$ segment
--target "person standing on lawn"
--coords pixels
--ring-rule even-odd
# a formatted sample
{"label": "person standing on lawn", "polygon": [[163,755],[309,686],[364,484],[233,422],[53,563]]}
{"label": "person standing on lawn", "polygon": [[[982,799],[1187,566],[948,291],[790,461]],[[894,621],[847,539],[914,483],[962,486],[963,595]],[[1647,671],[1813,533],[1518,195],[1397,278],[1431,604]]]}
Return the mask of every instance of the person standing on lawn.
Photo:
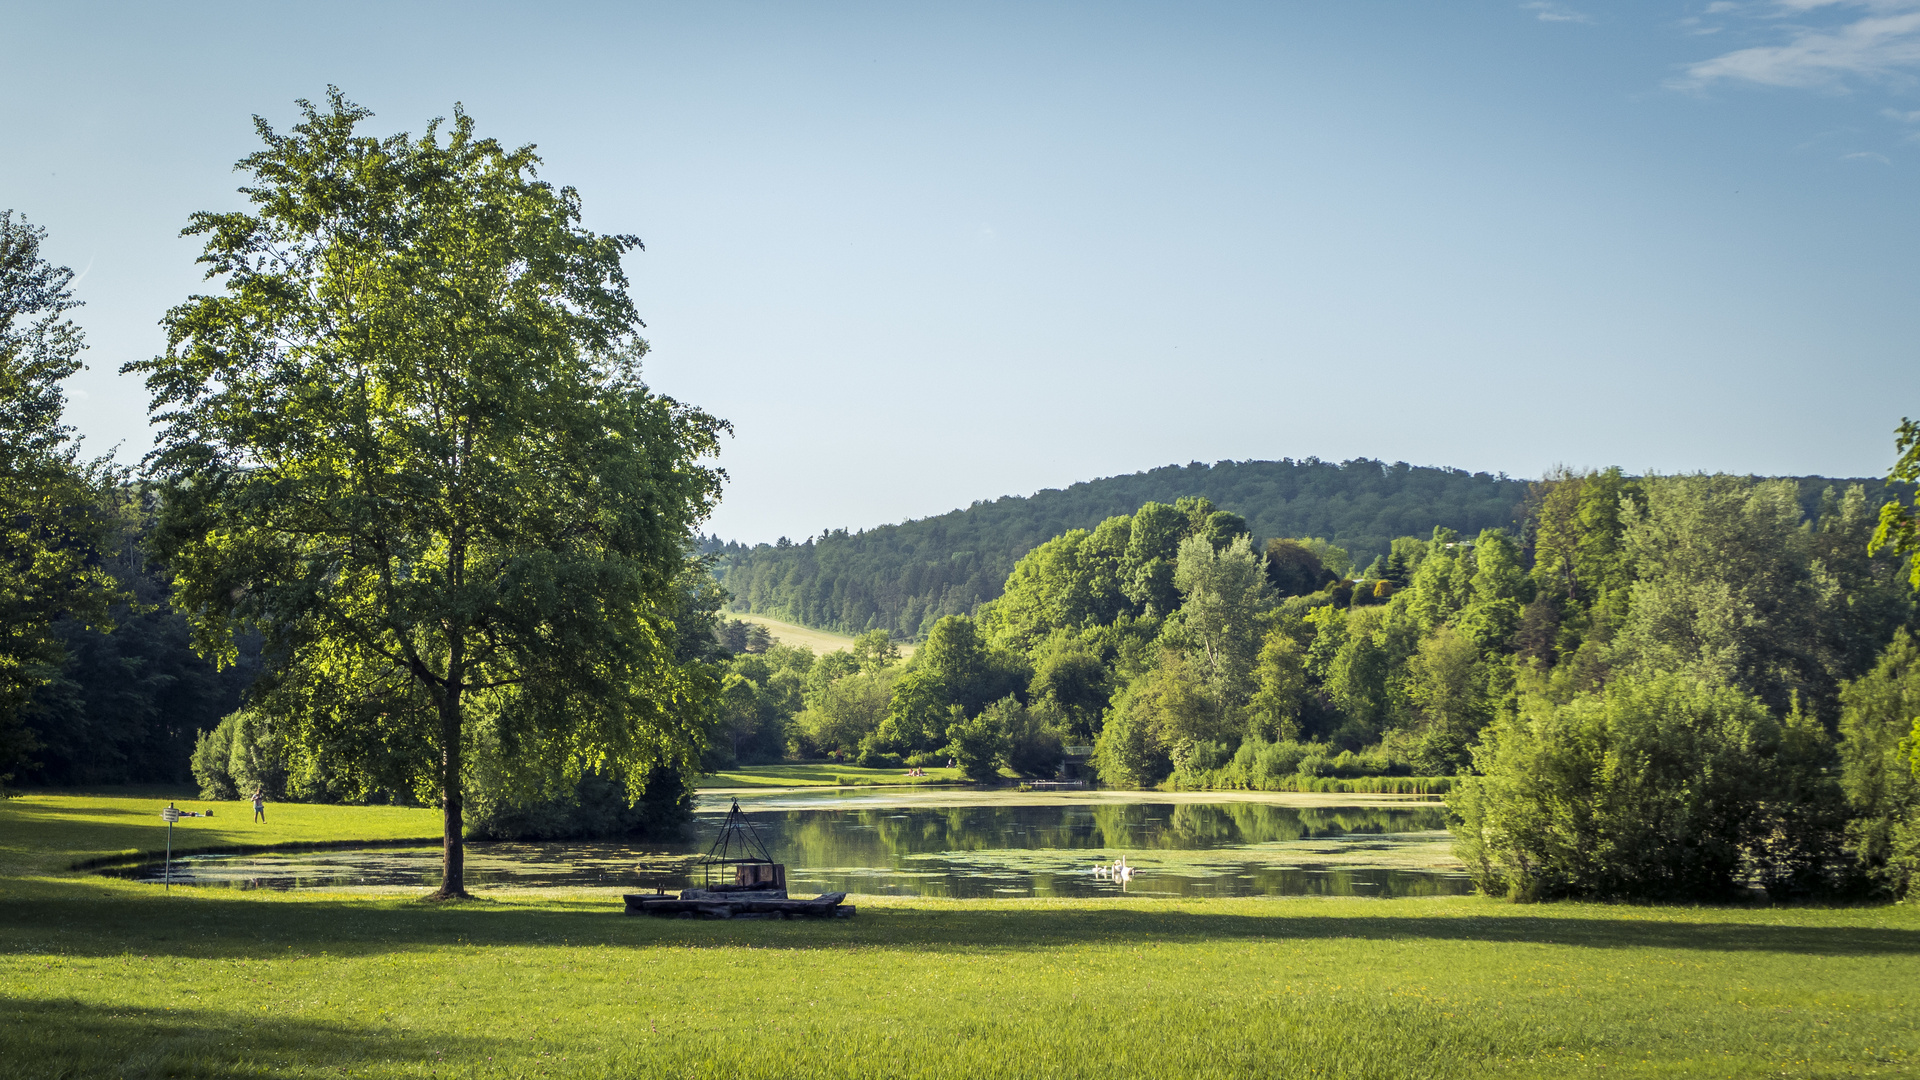
{"label": "person standing on lawn", "polygon": [[258,823],[264,823],[264,791],[257,787],[251,797],[253,806],[254,821]]}

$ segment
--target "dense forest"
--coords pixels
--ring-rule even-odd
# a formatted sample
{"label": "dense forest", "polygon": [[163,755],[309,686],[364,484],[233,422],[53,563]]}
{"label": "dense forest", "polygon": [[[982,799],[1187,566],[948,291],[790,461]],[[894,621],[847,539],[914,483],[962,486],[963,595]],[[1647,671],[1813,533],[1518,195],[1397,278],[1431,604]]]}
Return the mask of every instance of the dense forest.
{"label": "dense forest", "polygon": [[[709,540],[704,549],[718,556],[715,571],[732,595],[735,609],[851,634],[882,628],[899,640],[918,640],[943,616],[970,613],[997,596],[1017,560],[1041,543],[1070,529],[1086,529],[1149,502],[1172,503],[1180,497],[1199,497],[1244,519],[1255,537],[1315,537],[1342,549],[1361,565],[1386,552],[1394,537],[1427,535],[1438,526],[1470,537],[1487,528],[1519,528],[1528,483],[1503,476],[1358,459],[1337,464],[1310,458],[1299,460],[1193,463],[1089,481],[1024,497],[1008,496],[938,516],[856,532],[829,530],[814,538],[753,546]],[[1798,481],[1802,506],[1811,514],[1825,486],[1861,482],[1810,477]]]}
{"label": "dense forest", "polygon": [[1798,482],[1725,476],[1631,477],[1612,471],[1557,475],[1529,487],[1518,528],[1398,537],[1362,569],[1323,542],[1276,538],[1257,546],[1245,519],[1197,497],[1155,504],[1053,537],[1018,560],[998,597],[970,615],[940,617],[911,661],[899,663],[885,631],[868,631],[851,651],[822,656],[776,645],[736,657],[724,682],[719,756],[747,759],[830,753],[910,766],[954,758],[973,775],[1051,776],[1074,744],[1088,745],[1100,782],[1116,786],[1304,790],[1335,776],[1452,791],[1463,855],[1485,888],[1518,895],[1711,896],[1755,879],[1786,895],[1904,891],[1920,862],[1920,795],[1907,760],[1920,704],[1920,661],[1908,559],[1870,552],[1886,489],[1825,486],[1807,514]]}

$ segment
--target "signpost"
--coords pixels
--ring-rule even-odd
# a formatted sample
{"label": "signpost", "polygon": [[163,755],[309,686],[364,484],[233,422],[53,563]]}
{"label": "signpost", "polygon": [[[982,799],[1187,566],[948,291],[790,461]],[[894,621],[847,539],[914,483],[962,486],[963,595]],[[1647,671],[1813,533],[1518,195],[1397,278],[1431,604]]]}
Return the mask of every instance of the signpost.
{"label": "signpost", "polygon": [[168,807],[161,809],[161,815],[167,826],[167,847],[164,877],[164,888],[170,891],[171,838],[173,825],[184,815],[171,802]]}

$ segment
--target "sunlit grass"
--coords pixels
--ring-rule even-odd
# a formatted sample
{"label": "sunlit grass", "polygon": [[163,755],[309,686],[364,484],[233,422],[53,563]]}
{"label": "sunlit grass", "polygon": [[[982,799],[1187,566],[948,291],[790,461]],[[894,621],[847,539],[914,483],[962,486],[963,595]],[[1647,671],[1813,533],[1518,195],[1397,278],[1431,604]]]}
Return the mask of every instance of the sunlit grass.
{"label": "sunlit grass", "polygon": [[[140,825],[94,812],[59,816],[16,804],[0,809],[0,839],[10,875],[0,879],[0,1077],[460,1076],[649,1077],[1402,1077],[1555,1076],[1588,1069],[1630,1076],[1903,1076],[1920,1067],[1920,910],[1913,906],[1831,909],[1512,905],[1483,899],[1061,900],[951,901],[861,898],[856,919],[823,923],[707,922],[626,918],[609,899],[556,892],[445,906],[406,898],[159,888],[57,869],[97,849],[58,847],[65,837],[117,845]],[[333,827],[370,835],[395,826],[384,812],[334,807]],[[16,852],[32,852],[37,868],[21,874]],[[320,818],[284,826],[312,837]]]}
{"label": "sunlit grass", "polygon": [[0,862],[9,874],[40,873],[67,869],[77,863],[108,858],[159,855],[167,846],[167,830],[159,811],[170,803],[183,810],[214,811],[214,817],[186,818],[173,827],[174,854],[223,848],[310,844],[348,841],[439,840],[442,817],[437,809],[268,803],[265,823],[254,823],[249,802],[215,802],[158,795],[72,795],[30,794],[0,801]]}
{"label": "sunlit grass", "polygon": [[783,787],[952,784],[966,782],[958,768],[925,768],[925,777],[909,777],[905,768],[866,768],[828,763],[809,763],[738,767],[703,776],[695,786],[700,789]]}
{"label": "sunlit grass", "polygon": [[[802,626],[756,614],[727,612],[722,616],[760,625],[767,629],[773,639],[782,644],[811,648],[818,655],[851,648],[854,638],[849,635]],[[897,645],[903,658],[912,656],[917,646],[910,643],[901,643]]]}

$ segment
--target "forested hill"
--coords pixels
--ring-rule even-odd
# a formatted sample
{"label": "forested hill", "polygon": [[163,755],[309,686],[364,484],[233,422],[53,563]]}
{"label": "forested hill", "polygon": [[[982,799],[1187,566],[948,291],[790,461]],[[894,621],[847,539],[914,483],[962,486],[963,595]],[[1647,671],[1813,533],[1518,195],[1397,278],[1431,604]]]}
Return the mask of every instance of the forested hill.
{"label": "forested hill", "polygon": [[[966,613],[998,595],[1015,562],[1033,547],[1072,528],[1090,529],[1110,516],[1132,513],[1144,503],[1198,495],[1246,519],[1256,537],[1320,537],[1349,550],[1357,567],[1384,553],[1395,536],[1427,536],[1439,525],[1469,536],[1491,526],[1519,531],[1530,481],[1489,474],[1360,459],[1335,464],[1311,458],[1170,466],[1045,490],[1028,497],[1008,496],[934,517],[860,531],[835,530],[797,544],[709,545],[720,556],[715,572],[734,597],[734,609],[851,634],[882,627],[903,639],[917,639],[941,616]],[[1802,477],[1802,500],[1813,514],[1822,490],[1830,484],[1864,482]]]}
{"label": "forested hill", "polygon": [[1311,458],[1299,460],[1194,463],[1084,482],[1023,497],[1009,496],[938,516],[854,533],[839,530],[796,544],[724,547],[718,571],[737,609],[851,634],[880,627],[912,640],[943,615],[967,613],[995,596],[1020,555],[1070,528],[1091,528],[1110,516],[1132,513],[1147,501],[1170,503],[1183,496],[1201,496],[1246,519],[1256,536],[1322,537],[1347,549],[1363,565],[1401,535],[1427,536],[1437,524],[1471,535],[1486,527],[1514,527],[1529,484],[1503,476],[1358,459],[1338,464]]}

